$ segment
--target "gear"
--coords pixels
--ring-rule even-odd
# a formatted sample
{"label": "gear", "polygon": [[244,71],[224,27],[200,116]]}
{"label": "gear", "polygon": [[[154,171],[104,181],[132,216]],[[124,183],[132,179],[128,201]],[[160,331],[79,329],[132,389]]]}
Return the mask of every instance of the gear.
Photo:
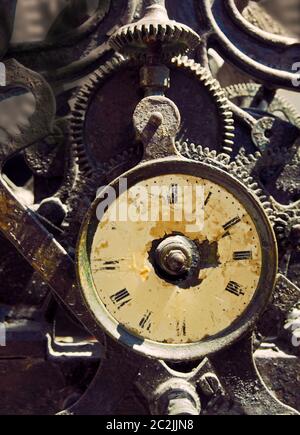
{"label": "gear", "polygon": [[200,41],[199,35],[186,25],[169,20],[164,1],[152,0],[148,0],[144,17],[136,23],[127,25],[120,28],[110,39],[110,45],[117,51],[132,56],[144,59],[148,59],[151,51],[151,47],[157,48],[158,44],[160,47],[160,54],[163,53],[164,59],[170,59],[175,56],[182,54],[189,50],[196,48]]}
{"label": "gear", "polygon": [[233,114],[230,109],[226,96],[218,81],[212,77],[211,73],[193,60],[185,56],[181,56],[172,60],[172,65],[174,65],[178,68],[186,72],[190,72],[195,78],[203,84],[214,99],[222,125],[223,135],[223,144],[221,149],[221,153],[224,152],[230,155],[234,144],[234,133],[235,129],[234,124]]}
{"label": "gear", "polygon": [[[99,162],[96,156],[85,135],[85,127],[89,112],[91,103],[96,97],[96,92],[105,82],[109,76],[119,73],[127,66],[132,66],[136,68],[141,65],[136,62],[131,62],[119,55],[117,55],[91,75],[87,81],[76,95],[70,119],[71,136],[75,153],[77,157],[80,171],[87,176],[93,173],[103,161]],[[220,139],[221,143],[218,151],[231,154],[234,141],[234,124],[233,115],[230,110],[229,105],[224,93],[217,80],[213,79],[210,73],[203,67],[187,57],[174,58],[168,65],[172,70],[179,70],[190,75],[199,82],[208,96],[213,107],[214,116],[217,111],[216,128],[220,130]],[[190,142],[190,138],[186,136],[184,125],[185,123],[184,116],[182,116],[182,131],[185,133],[180,133],[180,140]],[[114,153],[110,149],[110,155],[107,160],[108,162]],[[122,155],[122,153],[118,153],[117,155]],[[214,143],[213,146],[218,145]]]}
{"label": "gear", "polygon": [[[243,108],[247,108],[251,107],[253,100],[260,92],[263,88],[263,86],[258,84],[252,83],[240,83],[228,87],[224,89],[227,98],[239,106]],[[284,120],[289,122],[295,126],[300,129],[300,115],[294,107],[282,97],[275,95],[273,100],[268,107],[268,112]]]}
{"label": "gear", "polygon": [[247,155],[244,149],[242,148],[237,156],[237,163],[242,166],[247,167],[247,169],[250,173],[255,172],[270,194],[275,198],[277,202],[287,205],[298,202],[299,200],[300,185],[299,178],[299,140],[291,147],[274,146],[268,149],[262,154],[259,152],[254,155]]}
{"label": "gear", "polygon": [[125,172],[137,163],[138,163],[138,159],[141,154],[138,146],[129,149],[111,159],[96,170],[88,173],[88,175],[81,172],[78,174],[67,205],[69,211],[62,225],[64,231],[63,238],[65,242],[71,250],[75,247],[78,235],[83,219],[96,196],[97,189],[111,181],[116,177]]}
{"label": "gear", "polygon": [[[104,156],[99,162],[85,135],[85,129],[91,103],[96,98],[97,92],[106,82],[108,77],[121,72],[127,65],[138,69],[140,62],[127,60],[118,54],[91,75],[76,96],[72,104],[73,108],[70,118],[71,139],[79,167],[79,171],[71,199],[68,204],[69,212],[64,223],[65,236],[68,240],[70,245],[74,246],[79,228],[83,217],[95,195],[97,189],[101,184],[111,181],[112,173],[118,175],[138,163],[142,156],[141,148],[138,144],[128,148],[115,154],[111,149],[106,159]],[[226,160],[231,153],[234,142],[234,120],[224,93],[217,80],[213,79],[208,70],[187,57],[180,57],[169,61],[168,65],[172,71],[181,71],[196,79],[210,99],[218,115],[216,122],[220,131],[221,141],[219,151],[224,154]],[[190,139],[181,133],[178,145],[179,150],[184,141],[190,142]],[[182,131],[190,130],[185,126],[185,121],[183,116],[182,125]],[[109,180],[106,178],[109,173]],[[96,147],[99,148],[99,142]]]}
{"label": "gear", "polygon": [[[247,156],[244,149],[242,149],[235,162],[230,162],[230,158],[225,154],[218,154],[214,151],[209,150],[197,145],[184,143],[176,145],[183,156],[190,159],[206,163],[222,169],[237,179],[248,188],[261,204],[270,220],[274,229],[279,246],[284,254],[288,252],[290,257],[292,252],[299,250],[300,232],[299,226],[300,214],[300,202],[289,207],[283,206],[275,201],[271,196],[264,193],[259,183],[252,174],[254,168],[261,155],[259,154]],[[290,304],[282,302],[283,321],[287,318],[285,327],[287,337],[286,342],[290,342],[291,335],[295,341],[299,339],[299,310],[295,310],[289,314],[290,310]],[[276,292],[276,296],[287,293],[282,285],[278,285]],[[265,331],[263,324],[258,326],[258,331],[264,335],[261,331]],[[271,313],[277,309],[270,305],[268,312]],[[284,323],[282,323],[280,329],[283,332]],[[283,272],[288,275],[288,268]],[[281,259],[281,262],[285,261]]]}
{"label": "gear", "polygon": [[274,223],[275,217],[275,212],[271,202],[264,193],[257,182],[255,180],[245,168],[235,162],[230,162],[229,156],[225,154],[219,154],[215,151],[211,151],[207,148],[203,148],[201,145],[189,144],[186,143],[177,145],[179,152],[185,157],[189,159],[206,163],[217,167],[224,170],[229,173],[247,187],[256,197],[264,209],[270,220]]}
{"label": "gear", "polygon": [[[242,148],[236,158],[235,162],[233,163],[239,171],[243,171],[257,180],[258,184],[262,184],[260,180],[260,173],[264,173],[271,166],[275,166],[279,163],[282,163],[283,156],[287,156],[291,151],[287,149],[270,149],[263,157],[259,151],[254,155],[247,155],[244,149]],[[275,200],[270,194],[268,194],[271,205],[271,209],[273,210],[273,219],[274,229],[280,246],[283,247],[290,243],[292,233],[293,229],[299,220],[300,218],[300,202],[293,203],[289,205],[284,205]]]}
{"label": "gear", "polygon": [[77,91],[70,118],[71,139],[73,143],[73,148],[79,164],[79,171],[87,176],[92,175],[94,170],[98,168],[98,163],[93,155],[91,150],[87,148],[86,139],[84,136],[84,128],[88,109],[89,109],[90,102],[95,93],[104,82],[107,77],[118,72],[130,62],[121,56],[117,55],[107,62],[88,78],[87,82],[82,87],[78,93]]}

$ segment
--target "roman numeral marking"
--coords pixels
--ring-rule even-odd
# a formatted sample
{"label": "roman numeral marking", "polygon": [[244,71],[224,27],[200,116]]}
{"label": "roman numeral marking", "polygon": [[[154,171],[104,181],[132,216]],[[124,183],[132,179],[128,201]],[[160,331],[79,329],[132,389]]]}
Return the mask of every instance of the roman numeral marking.
{"label": "roman numeral marking", "polygon": [[120,268],[120,262],[123,261],[124,261],[124,259],[118,260],[105,261],[98,259],[94,259],[93,261],[97,262],[98,265],[99,263],[99,267],[95,268],[94,271],[94,272],[103,271],[108,271],[119,270]]}
{"label": "roman numeral marking", "polygon": [[182,336],[186,336],[186,321],[184,320],[183,322],[177,321],[176,326],[177,335],[178,337]]}
{"label": "roman numeral marking", "polygon": [[230,281],[227,286],[225,290],[231,293],[236,296],[240,296],[245,294],[243,288],[237,283],[233,281]]}
{"label": "roman numeral marking", "polygon": [[246,260],[251,260],[253,258],[252,255],[252,251],[238,251],[233,253],[233,260],[239,261]]}
{"label": "roman numeral marking", "polygon": [[228,230],[222,237],[222,239],[226,238],[226,237],[230,236],[230,232]]}
{"label": "roman numeral marking", "polygon": [[212,192],[209,192],[209,193],[206,199],[205,200],[205,204],[204,202],[205,207],[209,202],[212,195]]}
{"label": "roman numeral marking", "polygon": [[229,229],[230,229],[236,225],[241,222],[241,218],[240,217],[236,217],[234,218],[230,221],[224,225],[222,226],[227,233]]}
{"label": "roman numeral marking", "polygon": [[115,305],[117,305],[118,309],[122,308],[123,306],[127,304],[131,301],[130,294],[126,288],[121,290],[115,294],[110,297],[112,298],[110,298]]}
{"label": "roman numeral marking", "polygon": [[115,270],[119,268],[119,261],[105,261],[107,262],[103,262],[103,266],[98,269],[100,270]]}
{"label": "roman numeral marking", "polygon": [[169,199],[169,203],[172,204],[176,204],[178,201],[178,185],[176,184],[172,184],[170,187]]}
{"label": "roman numeral marking", "polygon": [[152,325],[150,319],[153,313],[149,311],[147,311],[145,315],[143,317],[139,323],[139,325],[142,329],[146,329],[145,328],[149,331]]}

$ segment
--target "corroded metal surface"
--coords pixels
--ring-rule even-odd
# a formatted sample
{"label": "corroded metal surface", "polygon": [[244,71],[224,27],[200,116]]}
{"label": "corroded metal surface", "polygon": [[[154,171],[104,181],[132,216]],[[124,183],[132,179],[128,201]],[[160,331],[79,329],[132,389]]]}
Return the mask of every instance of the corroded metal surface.
{"label": "corroded metal surface", "polygon": [[[300,50],[298,30],[278,8],[280,2],[257,4],[248,1],[110,0],[99,2],[79,1],[47,3],[35,1],[29,9],[26,0],[10,1],[0,0],[0,62],[6,73],[6,86],[0,88],[0,229],[2,236],[0,254],[0,327],[6,329],[6,342],[4,347],[0,335],[0,368],[5,377],[0,382],[0,413],[122,414],[133,413],[178,415],[219,414],[296,414],[299,410],[299,380],[295,379],[295,391],[285,380],[297,370],[299,358],[298,346],[300,285],[299,228],[300,223],[299,186],[299,113],[275,91],[285,87],[298,93]],[[137,305],[128,297],[132,281],[155,279],[157,310],[163,324],[169,313],[162,311],[161,285],[174,286],[188,299],[193,273],[208,266],[221,271],[223,258],[219,247],[203,246],[194,239],[184,247],[178,240],[179,234],[161,234],[166,225],[162,222],[148,245],[128,223],[126,236],[121,240],[108,232],[106,241],[115,259],[124,242],[144,248],[129,264],[122,262],[124,289],[112,295],[117,278],[115,268],[108,262],[102,271],[99,293],[111,299],[105,310],[99,310],[99,295],[91,301],[92,291],[89,256],[92,235],[99,222],[95,222],[95,199],[98,189],[125,175],[134,185],[156,176],[156,184],[161,180],[160,165],[168,167],[168,177],[178,177],[178,167],[198,180],[209,174],[217,185],[211,192],[220,195],[219,205],[210,208],[209,217],[214,219],[214,228],[228,228],[222,220],[227,206],[221,192],[232,189],[241,209],[256,226],[255,250],[245,245],[234,253],[240,275],[248,276],[259,251],[263,252],[264,260],[257,270],[260,280],[245,303],[245,290],[232,278],[226,288],[228,301],[236,301],[235,310],[246,303],[248,311],[234,323],[233,307],[230,318],[220,318],[217,325],[230,326],[229,331],[205,342],[199,335],[199,326],[209,328],[204,316],[198,321],[191,307],[197,304],[197,296],[190,302],[190,322],[180,323],[177,307],[172,318],[177,320],[176,338],[172,334],[172,322],[155,335],[151,329],[150,295]],[[188,352],[167,346],[179,337],[190,346]],[[114,304],[134,304],[128,319]],[[103,225],[93,252],[102,255],[101,246],[105,231]],[[275,358],[266,356],[265,348],[278,349],[279,370]],[[137,320],[141,320],[134,340],[127,330]],[[113,328],[108,320],[107,309],[116,310]],[[245,225],[238,233],[241,245],[247,230]],[[19,393],[13,396],[8,389],[18,383]],[[46,390],[44,399],[37,403],[34,396],[41,393]],[[214,76],[231,86],[224,90]],[[227,192],[227,198],[233,211],[235,202]],[[35,389],[27,379],[32,379],[40,387]],[[16,372],[15,377],[8,375],[11,367]],[[206,272],[198,276],[205,283]]]}

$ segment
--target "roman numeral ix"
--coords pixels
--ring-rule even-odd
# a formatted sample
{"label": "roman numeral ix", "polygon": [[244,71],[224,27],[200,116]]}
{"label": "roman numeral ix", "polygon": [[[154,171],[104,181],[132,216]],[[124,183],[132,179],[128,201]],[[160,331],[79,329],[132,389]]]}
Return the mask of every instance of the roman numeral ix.
{"label": "roman numeral ix", "polygon": [[205,200],[204,206],[205,205],[206,206],[209,202],[212,195],[212,191],[211,193],[210,191]]}
{"label": "roman numeral ix", "polygon": [[169,199],[169,203],[172,204],[176,204],[178,201],[178,185],[176,184],[172,184],[170,187]]}
{"label": "roman numeral ix", "polygon": [[145,315],[143,317],[139,323],[139,326],[144,329],[145,328],[149,331],[151,327],[151,324],[150,319],[153,313],[149,311],[147,311]]}
{"label": "roman numeral ix", "polygon": [[185,320],[182,322],[178,321],[176,322],[176,326],[177,336],[179,337],[183,335],[184,336],[186,336],[186,322]]}

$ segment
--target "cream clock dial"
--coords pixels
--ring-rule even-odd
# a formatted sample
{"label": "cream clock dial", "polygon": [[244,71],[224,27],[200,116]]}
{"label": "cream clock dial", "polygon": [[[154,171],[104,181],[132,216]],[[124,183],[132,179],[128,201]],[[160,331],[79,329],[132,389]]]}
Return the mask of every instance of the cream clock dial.
{"label": "cream clock dial", "polygon": [[[266,246],[276,245],[267,218],[259,207],[253,207],[254,200],[226,174],[197,165],[199,169],[195,175],[195,164],[181,162],[177,171],[170,174],[165,164],[156,174],[132,181],[129,173],[129,188],[111,200],[109,206],[99,199],[90,223],[83,232],[79,252],[86,252],[85,267],[78,270],[88,270],[88,279],[84,273],[80,277],[85,298],[89,306],[101,308],[101,317],[105,316],[107,322],[115,325],[118,337],[122,340],[125,331],[134,343],[151,343],[172,348],[212,342],[235,331],[235,324],[240,331],[244,315],[244,326],[249,319],[249,309],[267,291],[261,287],[266,275],[272,274],[268,283],[269,295],[273,286],[276,270],[276,260],[269,271],[266,262]],[[262,220],[265,236],[260,232]]]}

